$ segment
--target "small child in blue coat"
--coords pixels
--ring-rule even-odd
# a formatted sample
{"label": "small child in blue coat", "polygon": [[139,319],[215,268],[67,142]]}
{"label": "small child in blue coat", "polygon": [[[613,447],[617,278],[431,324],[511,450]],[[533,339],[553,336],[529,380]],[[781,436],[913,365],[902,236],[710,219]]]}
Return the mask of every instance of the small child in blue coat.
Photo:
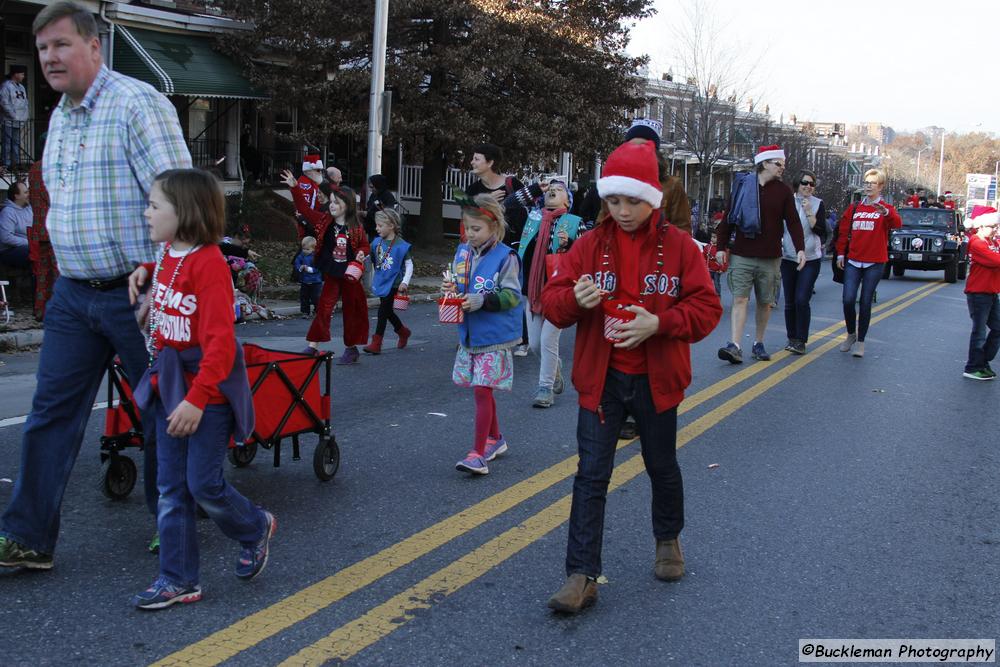
{"label": "small child in blue coat", "polygon": [[300,284],[300,312],[307,317],[313,314],[318,303],[323,283],[323,273],[317,270],[314,263],[317,240],[311,236],[304,236],[301,242],[301,252],[294,258],[294,265]]}

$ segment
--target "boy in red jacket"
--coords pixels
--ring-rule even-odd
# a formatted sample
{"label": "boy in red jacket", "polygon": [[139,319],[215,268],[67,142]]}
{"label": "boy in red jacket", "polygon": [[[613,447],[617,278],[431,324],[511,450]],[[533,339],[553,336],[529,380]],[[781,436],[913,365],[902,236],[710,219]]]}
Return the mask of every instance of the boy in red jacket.
{"label": "boy in red jacket", "polygon": [[967,378],[977,380],[991,380],[998,377],[988,363],[995,358],[1000,347],[1000,267],[1000,248],[996,243],[996,233],[1000,217],[993,207],[976,206],[964,226],[975,233],[969,237],[968,251],[971,262],[965,289],[969,311],[973,324],[970,340],[968,358],[963,374]]}
{"label": "boy in red jacket", "polygon": [[656,540],[655,575],[670,582],[684,576],[684,562],[678,538],[683,525],[683,492],[681,474],[676,457],[676,410],[691,379],[690,344],[707,336],[719,322],[722,311],[701,252],[690,236],[664,221],[659,209],[662,196],[653,144],[627,142],[610,154],[597,189],[610,212],[564,256],[554,277],[545,286],[542,296],[544,315],[561,329],[577,324],[572,380],[579,394],[578,439],[579,463],[574,485],[566,563],[567,582],[548,602],[551,609],[574,614],[597,600],[596,578],[601,574],[601,553],[605,503],[619,431],[627,413],[635,416],[644,460],[652,484],[653,530]]}

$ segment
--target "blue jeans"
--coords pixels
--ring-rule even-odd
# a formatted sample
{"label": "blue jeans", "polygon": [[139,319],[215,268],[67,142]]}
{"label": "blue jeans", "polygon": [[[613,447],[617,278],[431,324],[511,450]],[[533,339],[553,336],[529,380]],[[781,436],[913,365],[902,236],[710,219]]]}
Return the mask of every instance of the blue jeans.
{"label": "blue jeans", "polygon": [[985,369],[996,356],[1000,347],[1000,301],[997,294],[987,293],[970,293],[966,295],[970,317],[973,323],[969,347],[968,359],[964,372],[972,372]]}
{"label": "blue jeans", "polygon": [[[845,323],[848,334],[854,334],[857,330],[857,341],[864,342],[870,323],[872,303],[875,291],[882,275],[884,263],[875,263],[863,269],[845,261],[843,291],[843,306]],[[861,291],[859,311],[856,315],[855,303],[858,298],[859,286]]]}
{"label": "blue jeans", "polygon": [[193,585],[199,583],[199,553],[197,539],[196,505],[200,506],[227,536],[246,546],[254,546],[263,536],[266,525],[264,513],[224,480],[223,463],[234,424],[232,409],[228,404],[211,404],[206,406],[200,423],[195,433],[185,438],[176,438],[167,434],[166,411],[161,401],[156,401],[157,452],[159,467],[158,485],[160,494],[157,522],[160,535],[160,574],[175,585]]}
{"label": "blue jeans", "polygon": [[641,442],[642,455],[652,486],[652,524],[656,540],[669,540],[678,536],[684,525],[682,477],[676,456],[677,407],[660,413],[656,412],[647,376],[626,374],[609,368],[600,405],[603,415],[580,407],[577,432],[579,456],[578,470],[574,480],[566,563],[567,576],[578,572],[594,578],[602,572],[601,556],[606,498],[613,467],[619,431],[628,413],[634,417]]}
{"label": "blue jeans", "polygon": [[787,338],[791,340],[796,340],[806,343],[808,339],[811,317],[811,308],[810,303],[814,286],[820,271],[822,260],[818,259],[807,261],[804,267],[800,272],[797,268],[797,263],[783,258],[780,265],[785,303],[784,310]]}
{"label": "blue jeans", "polygon": [[0,165],[11,168],[25,161],[20,159],[21,128],[23,123],[17,121],[3,120],[0,127]]}
{"label": "blue jeans", "polygon": [[[58,538],[61,505],[66,485],[78,454],[96,395],[109,362],[116,352],[121,359],[130,380],[135,383],[147,367],[147,354],[125,287],[101,291],[60,276],[46,309],[43,339],[37,372],[37,382],[31,410],[24,427],[20,470],[10,503],[0,520],[0,534],[42,553],[52,554]],[[152,512],[157,504],[155,438],[150,437],[152,421],[144,414],[146,502]]]}

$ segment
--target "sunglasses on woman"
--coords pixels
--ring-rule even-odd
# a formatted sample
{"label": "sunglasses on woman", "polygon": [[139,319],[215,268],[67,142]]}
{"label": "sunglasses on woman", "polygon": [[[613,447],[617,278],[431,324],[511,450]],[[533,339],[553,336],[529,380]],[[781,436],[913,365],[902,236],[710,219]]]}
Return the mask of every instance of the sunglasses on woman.
{"label": "sunglasses on woman", "polygon": [[815,183],[812,181],[802,180],[798,183],[802,186],[815,187]]}

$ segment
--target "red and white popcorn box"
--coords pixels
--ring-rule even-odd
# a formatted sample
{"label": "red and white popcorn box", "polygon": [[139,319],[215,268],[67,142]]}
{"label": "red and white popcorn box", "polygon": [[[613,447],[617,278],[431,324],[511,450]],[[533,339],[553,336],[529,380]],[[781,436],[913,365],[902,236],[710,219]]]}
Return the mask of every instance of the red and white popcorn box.
{"label": "red and white popcorn box", "polygon": [[350,261],[345,270],[345,276],[348,280],[355,281],[359,281],[364,273],[364,266],[362,263],[355,261]]}
{"label": "red and white popcorn box", "polygon": [[410,304],[410,297],[406,294],[398,294],[398,293],[394,296],[393,303],[393,309],[397,311],[403,311],[407,310]]}
{"label": "red and white popcorn box", "polygon": [[615,299],[603,301],[604,319],[604,338],[609,342],[614,343],[618,343],[621,339],[617,337],[617,327],[635,319],[636,315],[632,312],[624,309],[627,307],[634,304]]}
{"label": "red and white popcorn box", "polygon": [[439,322],[450,324],[457,324],[464,321],[464,313],[462,309],[463,298],[452,293],[451,292],[438,300],[439,310]]}

